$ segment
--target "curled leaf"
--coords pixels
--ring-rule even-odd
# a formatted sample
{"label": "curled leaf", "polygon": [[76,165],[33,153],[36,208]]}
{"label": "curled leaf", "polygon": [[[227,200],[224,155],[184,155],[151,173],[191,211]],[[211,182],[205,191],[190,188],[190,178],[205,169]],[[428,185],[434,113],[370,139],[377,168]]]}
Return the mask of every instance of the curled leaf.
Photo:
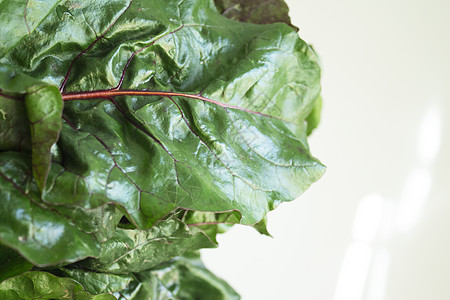
{"label": "curled leaf", "polygon": [[92,259],[88,259],[79,263],[81,267],[106,273],[119,274],[126,274],[132,272],[140,272],[154,267],[159,264],[169,260],[176,256],[182,255],[187,252],[196,250],[202,248],[209,248],[217,246],[205,235],[201,233],[192,233],[184,223],[175,219],[171,219],[161,222],[146,231],[125,229],[118,228],[115,235],[109,240],[102,244],[102,248],[98,258]]}
{"label": "curled leaf", "polygon": [[72,279],[58,277],[46,272],[34,271],[10,278],[0,283],[0,299],[19,299],[23,300],[42,299],[63,299],[96,300],[116,300],[114,296],[105,294],[101,295],[93,295],[85,291],[81,285]]}
{"label": "curled leaf", "polygon": [[61,119],[63,107],[62,99],[58,89],[54,86],[33,86],[28,88],[25,97],[25,104],[31,130],[32,167],[34,177],[41,191],[44,189],[50,169],[51,163],[51,149],[58,140],[62,125]]}

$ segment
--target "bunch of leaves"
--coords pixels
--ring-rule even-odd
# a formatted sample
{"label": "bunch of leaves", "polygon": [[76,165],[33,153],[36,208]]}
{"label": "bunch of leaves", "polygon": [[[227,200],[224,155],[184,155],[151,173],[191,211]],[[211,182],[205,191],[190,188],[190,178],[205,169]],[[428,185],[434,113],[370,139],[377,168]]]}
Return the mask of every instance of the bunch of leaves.
{"label": "bunch of leaves", "polygon": [[0,299],[7,299],[235,299],[240,298],[229,285],[206,270],[196,253],[197,249],[217,247],[216,235],[236,223],[248,225],[267,235],[265,215],[282,202],[293,200],[323,174],[325,167],[310,154],[306,138],[317,125],[320,114],[320,71],[315,53],[298,36],[290,22],[284,1],[271,1],[269,10],[253,5],[259,1],[163,0],[29,1],[2,1],[0,5],[0,209]]}

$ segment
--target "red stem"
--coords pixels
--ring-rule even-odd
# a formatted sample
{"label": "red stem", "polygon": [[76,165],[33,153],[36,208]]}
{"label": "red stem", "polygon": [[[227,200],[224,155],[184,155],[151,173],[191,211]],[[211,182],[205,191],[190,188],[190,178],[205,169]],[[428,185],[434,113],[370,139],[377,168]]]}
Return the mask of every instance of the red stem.
{"label": "red stem", "polygon": [[96,99],[103,99],[112,98],[118,96],[149,96],[172,97],[182,97],[190,99],[194,99],[207,102],[212,103],[225,108],[230,108],[239,110],[272,118],[277,118],[272,116],[262,113],[250,110],[236,106],[223,103],[202,96],[198,94],[193,94],[176,92],[164,91],[157,91],[135,90],[121,90],[114,88],[115,89],[80,92],[70,93],[62,93],[62,97],[63,101],[81,100]]}

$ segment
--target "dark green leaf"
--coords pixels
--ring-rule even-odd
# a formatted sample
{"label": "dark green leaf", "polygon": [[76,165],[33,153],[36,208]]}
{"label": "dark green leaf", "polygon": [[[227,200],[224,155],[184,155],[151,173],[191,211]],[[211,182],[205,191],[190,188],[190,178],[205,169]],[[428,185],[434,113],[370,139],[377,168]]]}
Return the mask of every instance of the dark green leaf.
{"label": "dark green leaf", "polygon": [[51,12],[60,1],[61,0],[54,0],[42,1],[30,0],[24,1],[12,0],[10,1],[4,1],[0,2],[0,58],[5,55],[22,39],[26,36],[31,34],[36,28],[47,16]]}
{"label": "dark green leaf", "polygon": [[262,1],[248,0],[214,0],[215,3],[219,11],[225,16],[231,19],[246,22],[258,24],[270,24],[278,22],[282,22],[287,24],[296,30],[299,30],[295,26],[291,24],[289,13],[289,9],[284,0],[266,0]]}
{"label": "dark green leaf", "polygon": [[30,127],[28,123],[26,122],[27,118],[26,110],[23,101],[12,98],[2,97],[0,94],[0,150],[3,151],[13,150],[30,152],[31,146]]}
{"label": "dark green leaf", "polygon": [[267,236],[272,237],[267,228],[267,216],[265,216],[262,220],[253,226],[259,233]]}
{"label": "dark green leaf", "polygon": [[26,94],[27,89],[35,85],[42,84],[40,80],[36,79],[16,70],[14,67],[0,63],[0,92],[15,97]]}
{"label": "dark green leaf", "polygon": [[71,278],[82,285],[85,290],[92,294],[111,293],[118,292],[128,288],[132,282],[136,280],[133,275],[120,275],[94,272],[78,269],[61,268],[61,270],[65,276]]}
{"label": "dark green leaf", "polygon": [[[12,67],[0,63],[0,151],[14,150],[27,152],[31,150],[31,142],[30,127],[24,101],[24,96],[27,89],[34,85],[43,84],[38,80],[17,71]],[[0,7],[5,4],[3,2]]]}
{"label": "dark green leaf", "polygon": [[[183,222],[187,224],[190,228],[191,232],[201,232],[207,235],[213,241],[217,243],[216,238],[217,234],[226,232],[232,225],[240,223],[240,216],[235,212],[214,213],[212,212],[187,211],[183,213],[182,218]],[[266,235],[271,236],[266,227],[266,216],[258,223],[252,226],[260,233]]]}
{"label": "dark green leaf", "polygon": [[147,271],[136,274],[139,283],[135,282],[119,293],[115,294],[119,300],[161,299],[205,300],[239,300],[239,296],[232,287],[209,271],[205,267],[197,254],[190,254],[183,257],[179,257],[169,262]]}
{"label": "dark green leaf", "polygon": [[233,225],[235,224],[239,224],[240,220],[240,215],[235,212],[214,213],[212,212],[189,211],[185,211],[182,216],[183,222],[187,224],[190,228],[191,232],[201,232],[207,235],[213,241],[217,243],[216,237],[218,233],[223,233]]}
{"label": "dark green leaf", "polygon": [[122,82],[121,89],[169,90],[197,94],[236,108],[225,108],[219,105],[183,97],[144,97],[124,96],[113,99],[69,101],[64,106],[64,123],[58,145],[62,159],[62,165],[53,164],[44,191],[43,201],[57,205],[63,204],[89,209],[113,202],[122,206],[138,228],[147,228],[178,207],[195,210],[219,212],[233,210],[239,213],[243,224],[254,224],[261,221],[267,212],[282,202],[293,200],[323,174],[325,168],[309,154],[304,120],[313,108],[320,89],[320,71],[314,54],[292,29],[281,23],[262,26],[235,22],[220,16],[210,0],[171,1],[154,0],[129,2],[97,1],[95,7],[86,2],[64,2],[57,6],[36,29],[17,44],[1,61],[39,81],[63,86],[65,91],[85,91],[112,88]]}
{"label": "dark green leaf", "polygon": [[59,137],[62,122],[61,119],[63,107],[63,102],[58,89],[54,86],[48,86],[39,85],[28,88],[25,98],[25,104],[31,131],[32,159],[32,168],[34,177],[40,190],[44,189],[51,164],[51,149],[55,144]]}
{"label": "dark green leaf", "polygon": [[115,205],[108,204],[94,209],[85,209],[75,206],[76,207],[66,206],[53,206],[54,211],[68,219],[84,232],[89,233],[99,244],[109,239],[114,236],[116,227],[123,215],[120,208]]}
{"label": "dark green leaf", "polygon": [[189,251],[206,247],[216,246],[203,232],[191,232],[188,227],[178,220],[170,220],[162,221],[146,231],[118,229],[114,236],[115,228],[123,214],[114,206],[104,206],[91,210],[86,210],[64,206],[49,206],[39,200],[37,187],[31,181],[30,173],[25,171],[30,168],[24,162],[23,156],[11,153],[0,153],[0,180],[4,189],[0,191],[3,197],[0,207],[1,213],[8,217],[0,219],[0,237],[4,242],[18,250],[26,257],[38,265],[45,265],[76,261],[89,256],[99,257],[99,260],[91,260],[87,265],[94,269],[110,272],[125,273],[131,271],[138,271],[149,268]]}
{"label": "dark green leaf", "polygon": [[[323,174],[324,166],[310,154],[306,138],[319,120],[320,70],[315,53],[293,30],[283,1],[217,0],[220,13],[212,0],[146,0],[51,1],[13,1],[0,2],[0,199],[0,242],[8,246],[0,249],[0,261],[5,269],[0,286],[0,299],[70,298],[75,299],[111,299],[111,295],[92,296],[103,292],[114,293],[121,299],[239,299],[232,288],[205,269],[197,257],[175,257],[200,248],[216,246],[216,235],[236,223],[252,225],[260,232],[267,235],[265,214],[283,202],[293,200]],[[63,278],[44,272],[24,272],[30,268],[28,260],[38,267],[52,266],[52,273]]]}
{"label": "dark green leaf", "polygon": [[[82,215],[79,209],[68,210],[64,211],[64,207],[50,207],[39,199],[39,189],[32,179],[29,155],[11,152],[0,152],[0,200],[0,216],[0,240],[9,246],[17,250],[30,261],[37,265],[44,265],[75,261],[88,256],[98,256],[100,252],[100,244],[98,240],[105,240],[105,233],[100,232],[97,240],[96,227],[101,221],[107,229],[99,228],[101,232],[107,230],[113,235],[116,223],[120,217],[114,217],[115,211],[103,213],[108,211],[107,206],[91,212],[84,210]],[[91,218],[83,219],[87,216]]]}
{"label": "dark green leaf", "polygon": [[17,253],[17,252],[10,248],[0,245],[0,282],[10,277],[16,276],[30,270],[34,265],[27,261]]}
{"label": "dark green leaf", "polygon": [[176,256],[198,249],[216,247],[216,245],[202,233],[191,233],[188,227],[181,221],[174,219],[170,219],[159,223],[147,230],[133,230],[117,228],[115,236],[103,244],[100,255],[97,259],[88,259],[79,263],[81,267],[106,273],[121,274],[126,274],[132,272],[138,272],[149,269]]}
{"label": "dark green leaf", "polygon": [[74,280],[67,278],[60,278],[46,272],[41,272],[35,271],[33,272],[28,272],[18,276],[10,278],[0,283],[0,299],[20,300],[37,299],[62,299],[109,300],[116,299],[113,295],[100,295],[94,296],[83,290],[83,287]]}

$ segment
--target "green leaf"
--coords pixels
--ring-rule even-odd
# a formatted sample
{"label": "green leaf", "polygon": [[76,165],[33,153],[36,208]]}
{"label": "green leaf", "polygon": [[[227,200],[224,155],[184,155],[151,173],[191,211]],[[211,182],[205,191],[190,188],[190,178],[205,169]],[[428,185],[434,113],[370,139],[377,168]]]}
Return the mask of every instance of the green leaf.
{"label": "green leaf", "polygon": [[[182,214],[182,221],[188,225],[192,233],[200,232],[208,236],[214,243],[218,243],[216,239],[217,234],[226,232],[230,228],[235,224],[240,224],[240,216],[237,212],[212,213],[214,212],[189,211],[184,211]],[[271,236],[266,227],[266,216],[261,221],[253,225],[253,228],[257,230],[260,233],[269,236]]]}
{"label": "green leaf", "polygon": [[0,63],[0,151],[14,150],[27,152],[31,150],[31,139],[30,128],[24,102],[24,97],[26,90],[32,86],[43,83],[38,80],[19,72],[12,67]]}
{"label": "green leaf", "polygon": [[[30,2],[9,1],[0,3],[0,198],[0,241],[40,267],[76,262],[91,257],[77,264],[98,271],[121,274],[146,270],[185,252],[215,245],[215,236],[228,224],[199,224],[204,222],[253,224],[259,231],[265,233],[265,215],[281,203],[295,199],[324,173],[325,167],[310,154],[306,138],[308,131],[317,119],[315,110],[320,91],[320,70],[315,53],[289,26],[284,3],[274,1],[272,16],[260,6],[255,11],[251,2],[240,1],[239,14],[253,12],[246,21],[260,23],[266,18],[270,24],[240,23],[222,16],[211,0],[172,0],[96,1],[94,5],[88,1]],[[196,211],[177,221],[176,214],[181,210]],[[115,228],[124,215],[130,222],[125,228]]]}
{"label": "green leaf", "polygon": [[60,270],[64,275],[64,277],[68,277],[72,279],[81,284],[86,291],[92,294],[110,293],[114,293],[128,288],[130,284],[137,279],[132,275],[120,275],[87,271],[85,270],[79,269],[61,268]]}
{"label": "green leaf", "polygon": [[[12,66],[0,63],[0,93],[5,93],[11,97],[23,95],[26,93],[27,89],[35,85],[42,84],[42,82],[37,79],[20,72]],[[20,98],[16,100],[21,100]]]}
{"label": "green leaf", "polygon": [[[232,288],[205,269],[197,256],[188,256],[187,252],[216,245],[216,235],[236,223],[251,225],[266,235],[266,214],[281,203],[295,199],[323,174],[325,167],[309,153],[307,136],[319,121],[320,68],[313,49],[299,38],[289,19],[287,6],[281,1],[217,0],[192,0],[139,0],[55,1],[0,1],[0,200],[0,266],[0,299],[113,299],[113,295],[99,295],[105,291],[123,299],[240,299]],[[38,268],[51,268],[52,273],[32,271],[30,262]]]}
{"label": "green leaf", "polygon": [[311,112],[306,119],[307,125],[307,135],[310,135],[315,128],[317,128],[321,118],[322,102],[323,102],[322,97],[319,96],[315,103],[313,110]]}
{"label": "green leaf", "polygon": [[34,0],[21,1],[17,0],[11,0],[9,1],[4,1],[0,2],[0,58],[5,55],[21,40],[26,36],[31,34],[36,28],[47,16],[61,0],[38,1]]}
{"label": "green leaf", "polygon": [[[63,106],[61,95],[56,87],[47,85],[31,77],[19,72],[8,66],[0,64],[0,112],[2,116],[0,118],[0,150],[23,150],[28,151],[31,147],[32,155],[33,174],[41,190],[43,189],[50,169],[51,161],[51,149],[55,144],[58,138],[61,127],[61,118]],[[29,122],[29,126],[27,129],[26,122],[27,118]]]}
{"label": "green leaf", "polygon": [[225,16],[231,19],[240,21],[258,24],[270,24],[278,22],[282,22],[287,24],[296,30],[298,30],[298,28],[291,24],[289,13],[289,8],[283,0],[265,0],[264,2],[252,0],[214,0],[215,3],[219,11]]}
{"label": "green leaf", "polygon": [[[151,290],[145,288],[140,290],[138,296],[134,299],[178,299],[193,300],[197,299],[226,300],[236,300],[241,298],[239,296],[230,285],[207,270],[201,261],[199,255],[195,254],[190,254],[184,257],[179,257],[169,263],[163,264],[152,270],[140,273],[136,275],[141,281],[152,288]],[[152,295],[152,297],[146,298],[145,297],[139,298],[140,295],[145,296]]]}
{"label": "green leaf", "polygon": [[51,206],[39,200],[39,191],[31,180],[28,166],[22,161],[27,161],[21,156],[10,152],[0,153],[0,182],[4,188],[0,191],[3,200],[0,206],[0,213],[6,217],[0,220],[0,239],[17,250],[28,259],[38,265],[43,266],[61,263],[75,262],[88,256],[99,257],[98,261],[92,259],[84,265],[96,270],[119,273],[134,272],[150,268],[185,252],[207,247],[216,247],[215,243],[209,239],[204,232],[193,232],[181,221],[174,219],[162,221],[146,231],[118,229],[115,232],[115,227],[123,215],[114,205],[103,206],[90,210],[65,206]]}
{"label": "green leaf", "polygon": [[115,207],[110,205],[91,210],[83,210],[79,208],[69,208],[61,206],[50,206],[40,200],[40,191],[32,179],[29,155],[12,152],[0,152],[0,199],[0,216],[0,240],[10,247],[15,249],[23,256],[36,265],[43,266],[65,262],[73,262],[89,256],[98,256],[100,252],[100,243],[114,234],[114,230],[118,221],[122,215]]}
{"label": "green leaf", "polygon": [[59,137],[60,131],[62,126],[61,119],[63,107],[63,102],[58,89],[54,86],[45,86],[40,85],[27,88],[27,93],[25,97],[25,105],[31,129],[32,161],[32,168],[34,177],[41,191],[44,189],[51,164],[51,149],[55,144]]}
{"label": "green leaf", "polygon": [[202,248],[209,248],[218,246],[205,235],[201,233],[191,233],[188,227],[182,222],[176,219],[169,219],[159,223],[147,230],[131,230],[118,228],[114,237],[102,244],[102,248],[100,254],[97,259],[88,259],[79,263],[77,265],[88,269],[106,273],[121,274],[126,274],[132,272],[138,272],[149,269],[176,256],[185,254],[184,253]]}
{"label": "green leaf", "polygon": [[[75,205],[88,209],[112,202],[119,204],[125,208],[138,228],[147,228],[178,207],[196,210],[217,212],[235,210],[241,214],[241,224],[254,224],[262,220],[266,213],[282,202],[293,200],[324,173],[324,167],[309,154],[303,121],[312,109],[320,89],[319,83],[320,71],[314,54],[292,29],[281,23],[262,26],[238,23],[221,17],[209,1],[193,0],[183,2],[155,0],[128,3],[100,2],[93,9],[86,2],[72,8],[66,2],[58,6],[34,33],[24,39],[2,61],[37,79],[57,85],[63,83],[66,91],[84,91],[110,88],[119,84],[124,73],[122,89],[172,90],[196,94],[202,91],[203,96],[236,108],[225,108],[219,105],[183,97],[145,97],[123,96],[110,100],[84,100],[65,102],[64,121],[58,145],[64,165],[52,167],[43,197],[47,203]],[[109,12],[100,19],[93,19],[93,10]],[[64,32],[70,30],[70,34],[54,36],[53,32]],[[67,41],[67,35],[74,35],[74,40]],[[35,45],[31,51],[25,45]]]}
{"label": "green leaf", "polygon": [[233,288],[220,278],[215,275],[205,268],[198,254],[190,253],[185,256],[177,258],[169,262],[160,265],[151,270],[146,271],[136,274],[138,281],[131,284],[125,289],[115,294],[119,300],[160,299],[206,300],[238,300],[240,297]]}
{"label": "green leaf", "polygon": [[72,299],[101,300],[116,299],[113,295],[100,295],[94,296],[83,290],[83,287],[75,281],[71,279],[57,277],[46,272],[33,271],[22,274],[22,275],[10,278],[0,283],[0,299],[25,299]]}
{"label": "green leaf", "polygon": [[17,252],[10,248],[0,245],[0,282],[10,277],[16,276],[30,270],[34,265],[27,261],[17,253]]}
{"label": "green leaf", "polygon": [[11,150],[28,152],[31,148],[30,127],[25,120],[27,120],[26,110],[23,101],[7,97],[0,96],[0,151],[6,151]]}
{"label": "green leaf", "polygon": [[222,233],[229,229],[232,225],[240,223],[240,215],[235,212],[215,213],[210,212],[192,211],[184,211],[182,218],[183,222],[187,224],[192,232],[201,232],[205,234],[215,243],[217,243],[216,237],[218,233]]}
{"label": "green leaf", "polygon": [[272,237],[272,236],[269,232],[267,228],[267,216],[265,216],[262,220],[253,226],[259,233],[267,236]]}
{"label": "green leaf", "polygon": [[102,293],[112,293],[120,300],[161,299],[208,299],[217,300],[221,299],[225,300],[240,299],[239,295],[225,282],[206,269],[197,253],[187,253],[185,255],[159,265],[151,269],[143,271],[133,275],[120,275],[87,271],[82,269],[72,268],[68,266],[52,272],[60,276],[70,278],[81,284],[86,291],[94,295]]}

